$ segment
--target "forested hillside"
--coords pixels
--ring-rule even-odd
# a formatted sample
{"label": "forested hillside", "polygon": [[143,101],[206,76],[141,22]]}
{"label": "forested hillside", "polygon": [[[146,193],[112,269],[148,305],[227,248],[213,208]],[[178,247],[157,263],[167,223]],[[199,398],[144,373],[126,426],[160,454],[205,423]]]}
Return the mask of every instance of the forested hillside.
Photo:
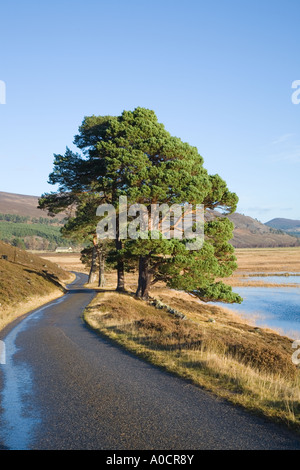
{"label": "forested hillside", "polygon": [[54,250],[58,246],[69,246],[73,244],[68,240],[64,239],[59,231],[63,225],[63,221],[59,218],[31,217],[27,215],[9,214],[4,214],[0,213],[0,240],[6,242],[23,249],[34,250]]}
{"label": "forested hillside", "polygon": [[[72,246],[69,240],[66,240],[61,237],[60,228],[63,224],[64,219],[64,215],[59,214],[54,218],[48,216],[46,211],[37,210],[38,201],[38,197],[1,192],[0,190],[0,239],[26,249],[41,250],[54,250],[58,246]],[[273,227],[268,223],[264,224],[248,216],[237,213],[229,216],[230,220],[234,223],[234,236],[231,242],[235,248],[257,247],[298,246],[299,242],[295,236],[299,236],[300,232],[296,232],[296,228],[285,230],[281,227]],[[9,223],[13,222],[14,225],[5,225],[5,222]],[[25,224],[20,227],[16,224]],[[34,224],[30,228],[29,223]]]}

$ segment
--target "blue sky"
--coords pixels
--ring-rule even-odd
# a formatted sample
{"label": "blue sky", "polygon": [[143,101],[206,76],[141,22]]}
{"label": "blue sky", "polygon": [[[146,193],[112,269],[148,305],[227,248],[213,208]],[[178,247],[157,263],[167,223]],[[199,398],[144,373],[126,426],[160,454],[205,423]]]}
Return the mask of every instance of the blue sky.
{"label": "blue sky", "polygon": [[300,154],[300,106],[292,103],[292,82],[300,79],[299,45],[300,41],[299,24],[300,0],[206,0],[150,0],[88,0],[12,1],[0,3],[0,79],[6,83],[6,104],[0,104],[0,191],[39,196],[55,189],[46,182],[53,166],[53,153],[64,153],[66,145],[73,149],[73,138],[86,115],[116,115],[139,106],[153,109],[168,131],[197,148],[204,159],[204,165],[211,174],[219,173],[239,196],[238,211],[265,222],[275,217],[300,219],[299,196]]}

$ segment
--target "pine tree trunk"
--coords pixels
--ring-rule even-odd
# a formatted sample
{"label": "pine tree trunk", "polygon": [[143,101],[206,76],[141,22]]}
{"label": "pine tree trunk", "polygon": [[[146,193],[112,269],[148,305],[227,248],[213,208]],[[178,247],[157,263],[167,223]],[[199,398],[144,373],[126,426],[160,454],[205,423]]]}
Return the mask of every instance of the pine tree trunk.
{"label": "pine tree trunk", "polygon": [[103,253],[101,249],[99,249],[98,256],[99,272],[98,287],[105,287],[105,258]]}
{"label": "pine tree trunk", "polygon": [[117,271],[118,276],[117,287],[116,291],[121,291],[121,292],[125,291],[125,284],[124,267],[124,263],[122,262],[118,262]]}
{"label": "pine tree trunk", "polygon": [[97,262],[96,264],[97,258],[97,246],[93,245],[92,256],[91,266],[89,274],[88,283],[89,284],[91,284],[95,282],[97,277]]}
{"label": "pine tree trunk", "polygon": [[[119,291],[125,291],[125,283],[124,266],[124,262],[120,260],[117,263],[117,286],[116,290]],[[116,249],[118,250],[122,249],[122,242],[117,237],[116,242]]]}
{"label": "pine tree trunk", "polygon": [[146,300],[149,298],[149,294],[152,278],[152,273],[150,272],[149,265],[149,258],[141,256],[139,260],[139,268],[138,287],[136,293],[136,297],[141,298]]}

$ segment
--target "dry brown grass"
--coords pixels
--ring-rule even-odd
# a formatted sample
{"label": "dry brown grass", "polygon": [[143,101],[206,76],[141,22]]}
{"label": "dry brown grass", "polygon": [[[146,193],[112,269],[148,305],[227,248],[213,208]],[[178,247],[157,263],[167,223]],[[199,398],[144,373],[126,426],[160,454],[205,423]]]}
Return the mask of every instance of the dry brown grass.
{"label": "dry brown grass", "polygon": [[58,265],[58,266],[67,271],[75,271],[84,273],[88,273],[88,269],[82,263],[80,260],[80,253],[61,253],[43,252],[39,252],[38,256],[45,260],[47,260]]}
{"label": "dry brown grass", "polygon": [[[161,283],[151,290],[151,295],[163,303],[185,315],[186,319],[182,321],[165,309],[158,309],[143,301],[134,298],[137,280],[136,274],[126,274],[127,294],[119,294],[114,291],[116,286],[116,272],[106,274],[107,283],[105,290],[99,289],[99,294],[85,311],[84,318],[91,327],[113,339],[130,350],[155,364],[194,382],[233,402],[278,420],[283,421],[300,429],[300,372],[292,362],[291,340],[270,330],[255,327],[227,309],[205,304],[185,293],[168,289]],[[238,282],[239,276],[255,272],[265,273],[300,272],[300,248],[295,248],[275,249],[237,249],[238,270],[228,282]],[[55,262],[61,270],[87,272],[81,262],[79,254],[40,253],[45,263]],[[37,303],[43,300],[36,298]]]}
{"label": "dry brown grass", "polygon": [[29,299],[22,302],[19,302],[13,305],[10,305],[3,308],[0,307],[0,332],[9,324],[18,318],[38,308],[47,303],[60,297],[65,294],[61,290],[57,289],[50,293],[38,296],[38,295],[34,296]]}
{"label": "dry brown grass", "polygon": [[300,273],[300,247],[291,247],[287,248],[276,248],[236,249],[235,252],[237,259],[238,268],[236,275],[243,273],[270,273],[293,272]]}
{"label": "dry brown grass", "polygon": [[[290,283],[280,283],[280,280],[270,283],[265,278],[266,275],[278,275],[283,274],[287,275],[293,273],[300,274],[300,247],[291,247],[289,248],[272,248],[236,249],[235,252],[237,259],[238,268],[231,277],[230,277],[222,281],[228,284],[236,287],[240,286],[245,287],[277,287],[281,286],[288,287],[296,287],[300,284]],[[256,273],[260,276],[260,280],[253,281],[249,275]]]}
{"label": "dry brown grass", "polygon": [[92,328],[116,341],[124,347],[155,364],[192,381],[235,403],[300,429],[300,372],[292,362],[291,357],[293,352],[291,340],[270,330],[258,328],[246,322],[228,310],[218,307],[209,306],[186,294],[172,291],[162,286],[152,291],[153,296],[164,304],[185,314],[186,320],[180,319],[166,309],[159,309],[143,301],[137,299],[131,294],[119,294],[112,291],[100,292],[84,313],[84,319]]}
{"label": "dry brown grass", "polygon": [[[0,330],[16,318],[49,301],[60,296],[64,293],[65,284],[71,281],[74,277],[68,272],[59,267],[55,264],[44,260],[33,254],[4,243],[0,241]],[[8,257],[3,260],[2,256]]]}
{"label": "dry brown grass", "polygon": [[[235,252],[237,259],[238,268],[230,278],[223,281],[234,286],[245,286],[245,280],[243,276],[253,273],[267,274],[286,273],[300,273],[300,247],[292,247],[288,248],[258,248],[236,249]],[[79,253],[52,253],[47,252],[43,253],[39,253],[39,256],[56,264],[65,270],[70,271],[75,271],[87,273],[89,272],[81,262]],[[246,285],[255,286],[273,287],[275,285],[266,282],[262,276],[261,281],[252,281],[246,280]],[[134,290],[136,285],[136,275],[126,275],[126,283],[129,290]],[[116,283],[116,274],[114,272],[106,274],[108,288],[114,288]]]}

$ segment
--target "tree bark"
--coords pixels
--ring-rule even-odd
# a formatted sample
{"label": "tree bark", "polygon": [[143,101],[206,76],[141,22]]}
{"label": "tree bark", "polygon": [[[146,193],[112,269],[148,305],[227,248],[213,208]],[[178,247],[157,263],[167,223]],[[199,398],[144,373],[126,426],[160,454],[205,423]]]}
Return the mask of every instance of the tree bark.
{"label": "tree bark", "polygon": [[[121,292],[125,291],[125,282],[124,267],[124,263],[122,260],[118,260],[117,265],[117,286],[116,290]],[[121,250],[122,248],[122,241],[117,238],[116,241],[116,248],[117,250]]]}
{"label": "tree bark", "polygon": [[98,286],[99,287],[105,287],[105,282],[106,284],[105,277],[105,259],[103,251],[99,247],[98,254],[99,273]]}
{"label": "tree bark", "polygon": [[149,267],[149,258],[144,256],[141,256],[139,260],[139,268],[138,285],[136,293],[136,297],[141,298],[147,300],[149,297],[149,293],[152,280],[152,274]]}
{"label": "tree bark", "polygon": [[88,284],[91,284],[95,282],[97,277],[97,262],[96,264],[97,258],[97,247],[94,243],[92,253],[92,258],[90,271],[89,273]]}

